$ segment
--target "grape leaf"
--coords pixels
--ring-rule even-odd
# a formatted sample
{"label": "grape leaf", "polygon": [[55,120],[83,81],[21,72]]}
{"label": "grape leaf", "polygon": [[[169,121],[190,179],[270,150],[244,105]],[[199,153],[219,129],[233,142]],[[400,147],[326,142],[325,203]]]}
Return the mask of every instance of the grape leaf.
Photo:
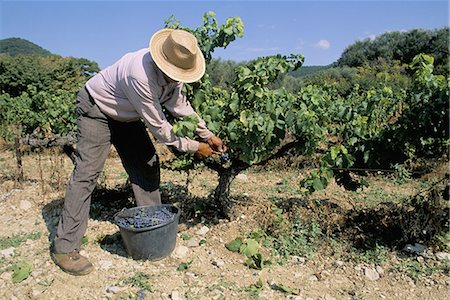
{"label": "grape leaf", "polygon": [[20,261],[15,264],[12,269],[13,269],[12,282],[15,283],[19,283],[26,279],[31,273],[32,269],[32,264],[26,261]]}
{"label": "grape leaf", "polygon": [[225,243],[225,247],[229,250],[233,252],[239,252],[240,248],[242,244],[242,240],[241,238],[237,238],[232,241],[226,244]]}

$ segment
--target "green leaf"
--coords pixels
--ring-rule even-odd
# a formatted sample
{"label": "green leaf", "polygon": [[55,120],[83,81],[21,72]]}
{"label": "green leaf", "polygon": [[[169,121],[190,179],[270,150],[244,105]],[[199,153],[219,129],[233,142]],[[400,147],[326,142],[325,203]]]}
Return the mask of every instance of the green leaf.
{"label": "green leaf", "polygon": [[181,234],[181,239],[184,240],[190,240],[191,238],[192,237],[188,234],[186,233],[182,233],[184,234]]}
{"label": "green leaf", "polygon": [[367,163],[369,159],[369,155],[370,155],[369,151],[365,151],[364,154],[364,158],[363,158],[365,163]]}
{"label": "green leaf", "polygon": [[87,236],[83,236],[82,240],[81,241],[82,246],[83,245],[87,245],[89,242],[89,238]]}
{"label": "green leaf", "polygon": [[257,241],[253,239],[247,239],[241,246],[239,252],[243,254],[248,257],[251,257],[257,254],[258,253],[259,245]]}
{"label": "green leaf", "polygon": [[340,151],[340,148],[334,146],[330,148],[331,152],[331,158],[332,160],[336,160],[337,157]]}
{"label": "green leaf", "polygon": [[312,184],[315,191],[323,190],[324,188],[324,186],[321,180],[319,179],[321,178],[316,178],[314,179]]}
{"label": "green leaf", "polygon": [[225,247],[229,250],[233,252],[239,252],[240,248],[242,244],[242,240],[241,238],[237,238],[232,241],[226,244],[225,243]]}
{"label": "green leaf", "polygon": [[190,260],[189,262],[184,262],[179,265],[177,269],[177,271],[184,271],[188,269],[192,263],[194,261]]}
{"label": "green leaf", "polygon": [[21,261],[17,263],[12,267],[13,272],[12,279],[13,284],[14,283],[19,283],[26,279],[31,273],[32,271],[32,264],[26,261]]}
{"label": "green leaf", "polygon": [[255,269],[260,270],[263,268],[263,261],[262,254],[260,253],[256,253],[256,254],[250,257],[245,261],[245,265],[246,265],[251,268]]}
{"label": "green leaf", "polygon": [[282,292],[287,295],[299,295],[299,291],[293,288],[286,286],[282,284],[275,284],[274,288]]}
{"label": "green leaf", "polygon": [[188,115],[190,116],[185,116],[181,118],[176,122],[173,125],[172,130],[177,136],[184,137],[188,137],[193,138],[195,130],[198,126],[199,121],[196,115]]}

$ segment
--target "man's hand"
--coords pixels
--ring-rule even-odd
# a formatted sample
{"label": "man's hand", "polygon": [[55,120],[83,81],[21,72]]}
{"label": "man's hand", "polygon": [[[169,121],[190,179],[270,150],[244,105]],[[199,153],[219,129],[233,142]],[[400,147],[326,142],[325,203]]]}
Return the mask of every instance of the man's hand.
{"label": "man's hand", "polygon": [[221,139],[220,138],[216,136],[211,136],[207,141],[207,142],[214,152],[214,154],[219,154],[225,152],[226,152],[227,148],[223,143]]}
{"label": "man's hand", "polygon": [[199,145],[197,152],[195,154],[196,157],[200,159],[204,159],[212,155],[213,153],[213,151],[209,145],[205,143],[200,142]]}

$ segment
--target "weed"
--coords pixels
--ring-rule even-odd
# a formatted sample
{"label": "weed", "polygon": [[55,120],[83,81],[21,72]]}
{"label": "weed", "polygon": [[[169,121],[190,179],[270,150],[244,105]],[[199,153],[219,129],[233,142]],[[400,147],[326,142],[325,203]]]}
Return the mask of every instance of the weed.
{"label": "weed", "polygon": [[260,279],[258,279],[258,281],[256,283],[244,288],[244,290],[251,298],[252,299],[260,299],[260,293],[263,289],[264,284],[262,280]]}
{"label": "weed", "polygon": [[125,171],[121,171],[123,172],[118,173],[115,178],[117,180],[126,180],[128,179],[128,175]]}
{"label": "weed", "polygon": [[385,202],[396,202],[400,203],[404,201],[405,197],[399,194],[391,192],[387,192],[383,187],[374,186],[368,188],[363,192],[357,191],[353,192],[349,192],[355,201],[364,203],[368,208],[374,207],[380,203]]}
{"label": "weed", "polygon": [[125,285],[130,285],[133,287],[137,287],[143,290],[147,291],[152,292],[152,287],[150,282],[148,280],[152,277],[149,275],[141,272],[137,272],[135,275],[129,278],[125,278],[120,282]]}
{"label": "weed", "polygon": [[441,230],[435,235],[432,241],[432,243],[436,248],[441,250],[442,251],[446,251],[450,250],[450,232],[449,232],[445,230]]}
{"label": "weed", "polygon": [[191,238],[191,236],[190,235],[186,233],[182,233],[181,235],[181,239],[187,241],[185,240],[190,240]]}
{"label": "weed", "polygon": [[355,295],[350,299],[355,300],[365,300],[365,296],[361,294],[356,294],[358,295]]}
{"label": "weed", "polygon": [[187,262],[183,262],[178,266],[177,271],[184,271],[188,269],[189,268],[193,261],[191,260]]}
{"label": "weed", "polygon": [[239,237],[231,241],[224,246],[229,250],[233,252],[238,252],[242,254],[247,258],[244,264],[250,268],[257,269],[261,270],[264,266],[272,264],[269,260],[263,260],[263,256],[259,251],[260,244],[256,240],[251,238],[243,240]]}
{"label": "weed", "polygon": [[84,236],[83,237],[81,241],[81,243],[83,246],[88,244],[89,243],[89,239],[86,235]]}
{"label": "weed", "polygon": [[411,259],[406,259],[401,262],[394,267],[394,270],[396,270],[399,272],[405,273],[408,276],[414,280],[417,280],[424,272],[424,270],[422,266],[418,261]]}
{"label": "weed", "polygon": [[445,260],[438,262],[432,266],[428,266],[427,263],[423,264],[419,262],[414,258],[408,258],[401,261],[396,265],[395,265],[393,269],[399,272],[402,272],[414,280],[416,280],[422,276],[430,276],[436,273],[440,273],[441,272],[448,275],[450,271],[450,260]]}
{"label": "weed", "polygon": [[446,260],[448,259],[441,261],[437,266],[431,267],[427,267],[426,270],[427,275],[431,275],[435,273],[443,271],[442,272],[445,274],[450,274],[450,260]]}
{"label": "weed", "polygon": [[320,225],[314,220],[305,221],[296,211],[290,220],[285,216],[283,215],[282,210],[278,209],[275,212],[276,218],[271,228],[266,232],[268,237],[270,247],[275,250],[278,255],[285,258],[292,255],[304,256],[311,257],[313,254],[320,245],[324,237]]}
{"label": "weed", "polygon": [[11,247],[17,247],[24,243],[27,240],[38,240],[41,236],[41,232],[30,232],[32,233],[21,234],[17,234],[10,237],[0,237],[0,250],[5,249]]}
{"label": "weed", "polygon": [[370,249],[360,249],[352,248],[352,253],[356,254],[356,260],[359,262],[363,262],[371,264],[376,264],[378,265],[386,263],[387,259],[388,252],[390,251],[387,247],[381,246],[377,243],[376,243],[374,247]]}
{"label": "weed", "polygon": [[333,253],[338,254],[342,254],[344,251],[342,242],[340,242],[333,238],[329,238],[329,240],[330,246],[333,252]]}
{"label": "weed", "polygon": [[395,173],[394,171],[393,178],[395,183],[399,185],[400,185],[407,182],[412,179],[411,178],[412,174],[411,173],[406,167],[404,164],[395,164],[394,167]]}

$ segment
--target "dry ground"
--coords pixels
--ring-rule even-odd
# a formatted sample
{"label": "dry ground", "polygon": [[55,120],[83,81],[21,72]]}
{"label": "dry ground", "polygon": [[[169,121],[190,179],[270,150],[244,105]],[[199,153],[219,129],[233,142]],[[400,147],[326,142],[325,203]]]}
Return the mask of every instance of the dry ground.
{"label": "dry ground", "polygon": [[[129,192],[125,187],[126,176],[117,157],[112,154],[99,181],[102,188],[95,194],[83,251],[95,265],[95,271],[87,276],[77,277],[66,274],[53,264],[49,256],[49,237],[54,233],[63,202],[64,188],[72,167],[70,161],[55,151],[24,156],[25,182],[19,187],[14,182],[15,164],[13,153],[7,149],[0,153],[0,251],[0,299],[250,299],[447,299],[450,295],[450,280],[447,261],[436,258],[434,249],[430,247],[421,255],[406,255],[393,243],[380,246],[371,251],[354,250],[347,243],[368,237],[355,235],[353,240],[348,236],[351,232],[330,225],[346,226],[362,230],[370,224],[360,220],[366,217],[382,222],[381,213],[390,214],[388,203],[398,203],[427,187],[427,181],[416,179],[400,184],[382,175],[368,177],[369,187],[355,192],[349,192],[333,183],[324,191],[307,198],[300,196],[298,182],[306,175],[303,170],[280,167],[280,163],[264,168],[254,168],[244,173],[248,177],[234,180],[231,193],[235,202],[233,217],[229,220],[219,219],[210,211],[203,211],[201,206],[217,182],[217,175],[207,170],[185,173],[162,170],[163,201],[177,204],[183,210],[177,238],[177,250],[187,247],[187,253],[174,252],[171,256],[156,262],[134,260],[128,257],[118,233],[118,228],[112,221],[112,215],[125,206],[132,205]],[[251,269],[244,265],[244,255],[228,251],[224,244],[239,236],[244,237],[251,232],[271,225],[274,221],[273,205],[287,209],[298,205],[306,216],[318,216],[328,227],[323,228],[323,234],[343,233],[332,238],[317,237],[315,250],[299,257],[288,257],[281,263],[270,247],[262,247],[261,253],[273,263],[260,270]],[[31,274],[22,282],[13,283],[13,266],[20,261],[28,261],[32,266]],[[380,278],[372,281],[365,274],[375,269]],[[210,229],[205,235],[199,235],[197,231],[205,226]],[[176,271],[182,263],[187,263],[187,270]],[[11,256],[4,251],[12,248]],[[206,241],[197,246],[194,241]],[[298,294],[289,296],[289,291]],[[375,210],[382,206],[386,210]]]}

